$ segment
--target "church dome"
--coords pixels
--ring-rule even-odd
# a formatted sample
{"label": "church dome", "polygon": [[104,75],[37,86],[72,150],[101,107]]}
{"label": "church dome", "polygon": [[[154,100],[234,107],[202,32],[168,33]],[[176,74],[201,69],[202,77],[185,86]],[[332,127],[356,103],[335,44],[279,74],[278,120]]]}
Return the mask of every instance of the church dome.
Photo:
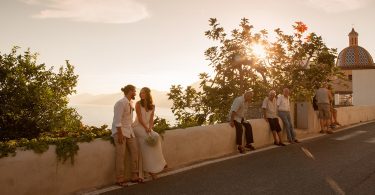
{"label": "church dome", "polygon": [[373,61],[373,59],[367,50],[360,46],[358,46],[358,34],[353,28],[351,32],[349,34],[349,47],[348,47],[344,49],[339,53],[336,65],[342,69],[375,69],[375,65]]}
{"label": "church dome", "polygon": [[337,66],[343,69],[350,69],[367,68],[371,68],[371,67],[375,68],[373,60],[371,56],[367,50],[359,46],[351,46],[342,50],[339,55],[337,61]]}

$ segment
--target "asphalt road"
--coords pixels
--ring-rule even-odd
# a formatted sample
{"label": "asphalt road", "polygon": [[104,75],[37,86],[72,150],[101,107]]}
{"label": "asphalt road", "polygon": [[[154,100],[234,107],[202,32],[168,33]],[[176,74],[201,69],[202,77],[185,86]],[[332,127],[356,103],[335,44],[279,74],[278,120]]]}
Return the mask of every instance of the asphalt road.
{"label": "asphalt road", "polygon": [[364,194],[375,195],[375,123],[370,123],[346,130],[304,141],[303,143],[274,148],[264,151],[253,153],[236,158],[204,166],[176,174],[160,178],[156,180],[104,193],[108,195],[125,194],[190,194],[194,195],[201,194],[296,194],[356,194]]}

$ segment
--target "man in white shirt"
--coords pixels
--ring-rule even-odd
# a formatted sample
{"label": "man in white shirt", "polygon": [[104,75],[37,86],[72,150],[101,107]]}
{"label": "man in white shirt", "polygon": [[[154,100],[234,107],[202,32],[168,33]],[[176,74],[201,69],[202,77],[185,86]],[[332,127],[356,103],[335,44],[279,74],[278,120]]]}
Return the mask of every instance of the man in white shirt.
{"label": "man in white shirt", "polygon": [[112,126],[112,135],[115,143],[116,161],[115,159],[116,175],[116,183],[121,186],[126,186],[124,174],[125,169],[124,168],[125,153],[127,146],[130,153],[131,159],[131,182],[143,182],[138,173],[138,149],[136,140],[134,132],[132,127],[133,119],[133,113],[134,109],[131,100],[135,99],[136,93],[136,88],[132,85],[128,85],[121,89],[125,97],[116,102],[114,109],[114,116]]}
{"label": "man in white shirt", "polygon": [[[246,148],[250,150],[255,150],[255,148],[250,144],[253,143],[253,137],[252,128],[249,122],[244,118],[249,104],[253,95],[253,93],[249,91],[248,91],[243,94],[245,95],[235,98],[235,99],[232,105],[229,113],[230,119],[230,125],[231,127],[235,127],[236,131],[236,140],[237,148],[240,153],[245,153],[245,149]],[[246,127],[245,128],[245,131],[246,143],[245,148],[242,146],[242,138],[243,130],[242,126]]]}
{"label": "man in white shirt", "polygon": [[280,146],[285,146],[285,145],[282,141],[281,128],[278,120],[277,111],[277,107],[276,100],[275,95],[276,97],[276,93],[273,89],[269,92],[269,96],[265,98],[263,102],[262,107],[264,113],[264,117],[266,121],[268,121],[274,140],[274,144]]}
{"label": "man in white shirt", "polygon": [[296,138],[295,132],[293,126],[291,119],[290,110],[290,105],[289,94],[290,92],[288,88],[284,88],[283,90],[283,94],[278,96],[277,101],[278,114],[281,119],[282,119],[285,129],[287,133],[288,141],[291,143],[299,143],[299,142]]}

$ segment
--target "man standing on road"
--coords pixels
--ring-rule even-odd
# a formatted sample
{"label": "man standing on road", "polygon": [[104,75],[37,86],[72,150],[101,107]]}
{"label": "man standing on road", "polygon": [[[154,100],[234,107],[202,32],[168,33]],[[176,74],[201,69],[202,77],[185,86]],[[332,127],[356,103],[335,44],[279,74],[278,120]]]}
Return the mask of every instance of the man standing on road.
{"label": "man standing on road", "polygon": [[277,115],[277,107],[276,100],[275,95],[276,97],[276,93],[273,89],[269,92],[269,96],[265,98],[263,102],[262,107],[264,113],[264,117],[266,121],[268,121],[274,140],[274,144],[280,146],[285,146],[285,145],[282,141],[281,129]]}
{"label": "man standing on road", "polygon": [[[245,149],[246,148],[250,150],[255,150],[255,148],[250,144],[253,143],[253,136],[251,124],[244,118],[246,112],[248,108],[248,104],[249,104],[253,95],[253,93],[249,91],[248,91],[243,94],[245,95],[235,98],[235,99],[231,107],[229,115],[230,117],[230,125],[231,127],[235,127],[236,131],[236,140],[237,148],[240,153],[245,153]],[[245,131],[246,143],[245,148],[242,146],[242,138],[243,130],[242,126],[243,126],[245,127]]]}
{"label": "man standing on road", "polygon": [[122,186],[127,186],[124,175],[125,151],[127,147],[130,153],[131,159],[131,182],[144,182],[140,177],[139,179],[138,170],[138,158],[139,160],[138,152],[138,148],[134,132],[132,127],[133,119],[133,108],[131,100],[135,99],[136,93],[136,88],[132,85],[128,85],[120,89],[124,93],[124,97],[115,103],[114,110],[114,116],[112,126],[112,136],[114,140],[115,144],[115,154],[116,180],[116,184]]}
{"label": "man standing on road", "polygon": [[285,129],[287,133],[288,141],[291,143],[299,143],[299,142],[296,138],[295,132],[293,126],[291,119],[290,110],[290,105],[289,94],[290,92],[288,88],[284,88],[283,90],[283,94],[278,96],[277,101],[278,114],[281,119],[282,119],[284,126]]}
{"label": "man standing on road", "polygon": [[330,130],[329,129],[329,125],[331,117],[330,106],[330,102],[333,100],[332,95],[328,89],[327,90],[328,85],[326,82],[322,84],[322,85],[316,92],[316,97],[318,106],[321,129],[320,133],[326,133],[330,134],[334,133]]}

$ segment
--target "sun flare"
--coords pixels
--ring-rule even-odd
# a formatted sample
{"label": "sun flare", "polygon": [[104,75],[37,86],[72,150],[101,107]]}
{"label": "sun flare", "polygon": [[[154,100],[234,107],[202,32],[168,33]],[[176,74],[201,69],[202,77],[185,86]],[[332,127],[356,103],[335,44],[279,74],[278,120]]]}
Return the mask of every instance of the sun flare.
{"label": "sun flare", "polygon": [[255,44],[251,46],[253,52],[257,57],[261,58],[265,58],[266,56],[266,51],[263,45],[259,44]]}

